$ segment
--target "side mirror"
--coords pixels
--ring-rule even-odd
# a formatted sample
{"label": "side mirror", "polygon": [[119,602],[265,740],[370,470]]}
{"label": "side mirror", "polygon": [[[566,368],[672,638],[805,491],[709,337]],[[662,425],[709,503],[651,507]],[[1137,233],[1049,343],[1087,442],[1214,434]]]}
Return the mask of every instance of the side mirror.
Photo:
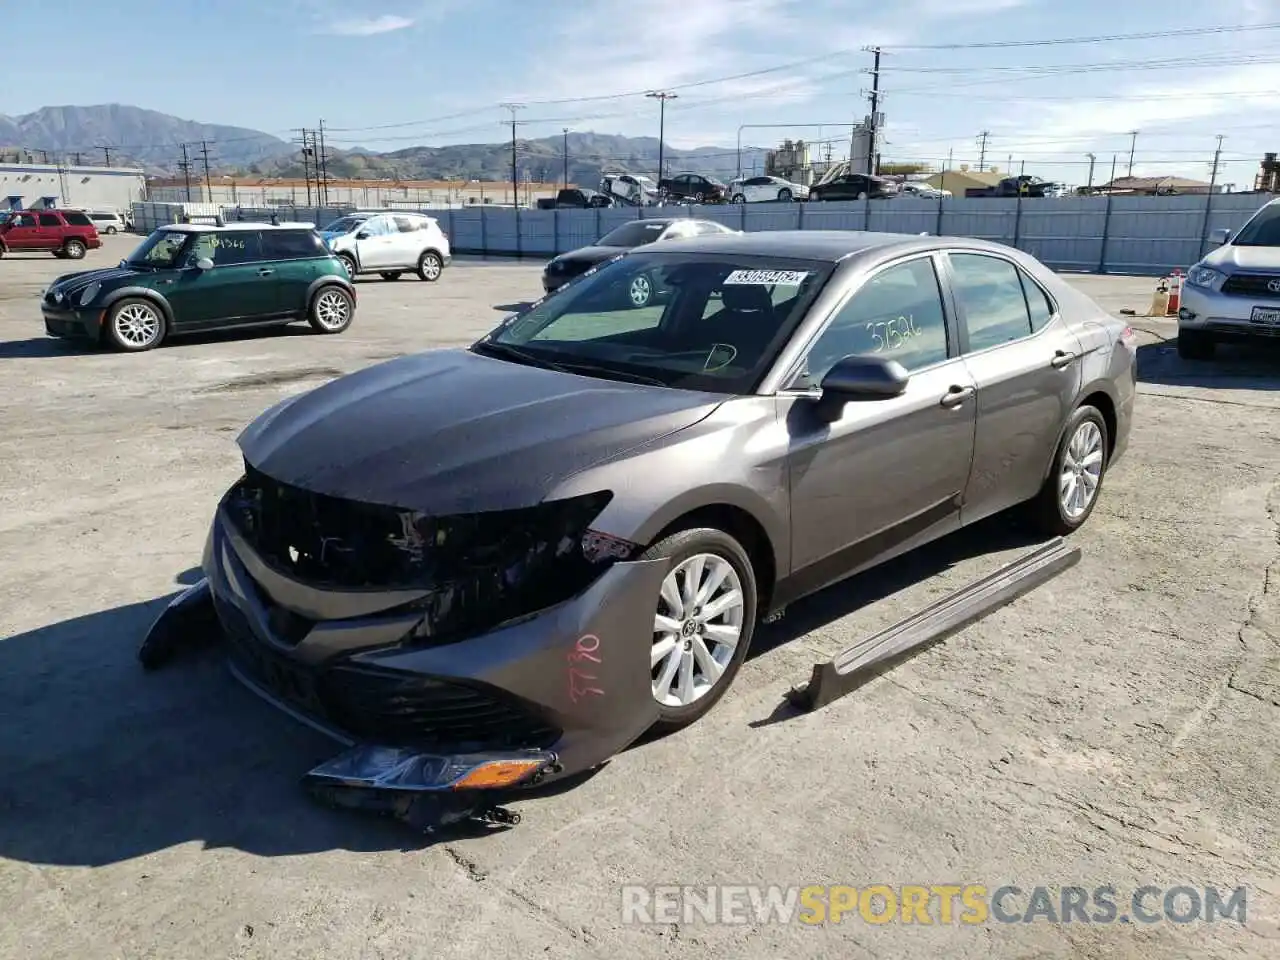
{"label": "side mirror", "polygon": [[368,239],[371,235],[366,231],[361,231],[356,234],[356,239],[361,240]]}
{"label": "side mirror", "polygon": [[1231,231],[1226,228],[1219,228],[1211,232],[1211,237],[1214,242],[1220,245],[1227,243],[1231,235]]}
{"label": "side mirror", "polygon": [[869,356],[851,355],[840,360],[830,369],[821,382],[822,397],[825,404],[842,407],[846,402],[885,399],[901,395],[905,391],[909,381],[909,372],[896,360]]}
{"label": "side mirror", "polygon": [[205,271],[213,269],[214,265],[213,261],[208,258],[200,258],[196,260],[195,265],[198,270]]}

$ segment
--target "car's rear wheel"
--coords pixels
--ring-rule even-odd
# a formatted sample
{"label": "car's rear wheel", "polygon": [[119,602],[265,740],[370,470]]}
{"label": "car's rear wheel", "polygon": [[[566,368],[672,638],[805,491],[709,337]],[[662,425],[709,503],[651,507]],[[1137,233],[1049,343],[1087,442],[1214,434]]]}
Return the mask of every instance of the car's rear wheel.
{"label": "car's rear wheel", "polygon": [[354,313],[354,300],[347,291],[336,285],[331,285],[322,288],[313,299],[308,314],[308,320],[313,329],[322,334],[337,334],[346,330],[351,324]]}
{"label": "car's rear wheel", "polygon": [[403,271],[386,271],[379,274],[386,281],[397,281],[402,275]]}
{"label": "car's rear wheel", "polygon": [[639,274],[630,281],[627,290],[627,297],[629,305],[634,309],[638,309],[648,306],[652,300],[654,294],[652,281],[646,274]]}
{"label": "car's rear wheel", "polygon": [[86,253],[86,247],[84,243],[78,240],[71,239],[66,241],[62,248],[65,257],[71,259],[82,259]]}
{"label": "car's rear wheel", "polygon": [[740,543],[725,532],[707,527],[679,531],[647,549],[641,560],[666,560],[669,566],[657,599],[650,655],[652,692],[659,709],[656,731],[670,732],[689,725],[707,713],[727,691],[747,654],[756,620],[757,588],[751,561]]}
{"label": "car's rear wheel", "polygon": [[167,325],[163,312],[158,305],[142,298],[127,298],[119,301],[109,309],[106,327],[107,336],[113,346],[127,352],[142,352],[158,346],[165,336]]}
{"label": "car's rear wheel", "polygon": [[1216,345],[1211,335],[1200,330],[1179,330],[1177,342],[1177,350],[1179,357],[1184,359],[1201,360],[1211,359],[1215,352]]}
{"label": "car's rear wheel", "polygon": [[418,274],[422,280],[432,282],[438,280],[443,270],[443,261],[439,254],[432,251],[426,251],[421,256],[418,263]]}
{"label": "car's rear wheel", "polygon": [[1088,519],[1097,503],[1108,462],[1109,439],[1106,421],[1098,409],[1088,404],[1078,408],[1068,421],[1054,459],[1052,469],[1032,507],[1037,525],[1050,535],[1065,536],[1080,528]]}
{"label": "car's rear wheel", "polygon": [[106,235],[114,235],[117,233],[117,229],[113,226],[108,226],[105,230]]}
{"label": "car's rear wheel", "polygon": [[337,255],[346,270],[349,277],[353,279],[356,277],[358,267],[355,259],[352,255],[345,253],[341,253]]}

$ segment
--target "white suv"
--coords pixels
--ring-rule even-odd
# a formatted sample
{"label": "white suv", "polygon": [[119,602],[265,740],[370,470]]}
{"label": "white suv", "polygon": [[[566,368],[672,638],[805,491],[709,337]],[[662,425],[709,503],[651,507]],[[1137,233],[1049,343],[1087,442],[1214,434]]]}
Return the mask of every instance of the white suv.
{"label": "white suv", "polygon": [[127,226],[122,217],[114,211],[89,211],[88,215],[100,234],[112,235],[126,230]]}
{"label": "white suv", "polygon": [[1280,338],[1280,201],[1273,200],[1260,208],[1234,236],[1226,229],[1214,231],[1214,238],[1220,245],[1190,268],[1182,288],[1178,322],[1178,354],[1185,359],[1210,359],[1217,342]]}
{"label": "white suv", "polygon": [[368,213],[351,214],[329,224],[319,232],[328,246],[344,264],[351,276],[377,273],[387,280],[397,280],[403,273],[413,270],[423,280],[435,282],[452,259],[448,238],[435,219],[422,214],[405,212]]}

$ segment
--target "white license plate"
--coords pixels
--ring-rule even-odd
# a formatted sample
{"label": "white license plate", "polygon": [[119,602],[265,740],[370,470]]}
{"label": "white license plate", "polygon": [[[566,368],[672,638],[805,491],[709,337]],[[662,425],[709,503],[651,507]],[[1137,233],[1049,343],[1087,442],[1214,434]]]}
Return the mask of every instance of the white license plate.
{"label": "white license plate", "polygon": [[1254,307],[1250,319],[1251,323],[1271,326],[1280,325],[1280,309],[1259,307]]}

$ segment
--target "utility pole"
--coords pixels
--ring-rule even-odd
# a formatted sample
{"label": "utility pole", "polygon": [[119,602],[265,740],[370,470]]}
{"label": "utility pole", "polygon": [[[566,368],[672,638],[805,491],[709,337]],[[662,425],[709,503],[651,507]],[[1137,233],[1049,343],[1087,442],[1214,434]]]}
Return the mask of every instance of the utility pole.
{"label": "utility pole", "polygon": [[1114,186],[1116,171],[1117,156],[1114,153],[1111,168],[1111,176],[1109,186],[1109,192],[1114,192]]}
{"label": "utility pole", "polygon": [[982,172],[984,168],[987,145],[990,135],[989,131],[984,130],[980,133],[978,138],[980,150],[980,154],[978,162],[978,172]]}
{"label": "utility pole", "polygon": [[110,168],[111,162],[111,152],[112,148],[108,146],[103,146],[99,148],[104,151],[104,165]]}
{"label": "utility pole", "polygon": [[1220,134],[1216,136],[1217,143],[1212,161],[1211,174],[1209,193],[1212,194],[1216,185],[1220,167],[1220,158],[1222,143],[1226,136]]}
{"label": "utility pole", "polygon": [[48,150],[38,150],[41,156],[41,162],[44,164],[48,164]]}
{"label": "utility pole", "polygon": [[301,155],[304,168],[304,177],[306,188],[306,203],[309,208],[312,205],[311,178],[311,165],[310,158],[312,153],[307,128],[301,128]]}
{"label": "utility pole", "polygon": [[201,140],[201,152],[203,164],[205,182],[205,186],[208,202],[213,202],[213,197],[210,173],[208,144],[206,140]]}
{"label": "utility pole", "polygon": [[1224,135],[1219,134],[1215,137],[1217,141],[1213,157],[1211,171],[1211,177],[1205,203],[1201,229],[1200,250],[1200,255],[1204,256],[1204,248],[1208,241],[1209,227],[1211,221],[1212,199],[1216,188],[1220,165],[1220,156]]}
{"label": "utility pole", "polygon": [[78,167],[82,165],[82,153],[77,151],[72,154],[74,161],[74,165]]}
{"label": "utility pole", "polygon": [[878,122],[881,49],[878,45],[868,49],[873,53],[872,86],[870,97],[869,140],[866,172],[869,176],[877,174],[879,169],[878,154]]}
{"label": "utility pole", "polygon": [[1094,153],[1088,153],[1086,155],[1089,161],[1088,179],[1086,191],[1091,194],[1092,193],[1092,189],[1096,157]]}
{"label": "utility pole", "polygon": [[187,202],[191,202],[191,193],[190,172],[191,164],[188,153],[187,143],[181,143],[182,159],[178,164],[183,173],[185,182],[185,194]]}
{"label": "utility pole", "polygon": [[658,100],[660,104],[660,123],[658,153],[658,171],[657,178],[660,182],[664,176],[664,151],[665,129],[665,105],[668,100],[676,99],[679,95],[666,91],[651,91],[645,96]]}
{"label": "utility pole", "polygon": [[568,190],[569,176],[568,132],[569,134],[569,128],[563,128],[563,168],[564,188]]}
{"label": "utility pole", "polygon": [[512,202],[513,208],[518,209],[520,205],[519,198],[517,139],[517,129],[518,125],[517,112],[525,108],[524,104],[507,102],[499,105],[504,109],[510,110],[511,118],[509,122],[511,127],[511,166]]}
{"label": "utility pole", "polygon": [[1134,158],[1136,147],[1136,138],[1139,132],[1135,130],[1130,132],[1131,140],[1131,147],[1129,156],[1127,176],[1132,177],[1133,175]]}
{"label": "utility pole", "polygon": [[328,202],[327,187],[328,189],[327,160],[324,139],[324,122],[322,118],[319,123],[318,136],[318,161],[319,167],[318,184],[318,205],[327,206]]}

